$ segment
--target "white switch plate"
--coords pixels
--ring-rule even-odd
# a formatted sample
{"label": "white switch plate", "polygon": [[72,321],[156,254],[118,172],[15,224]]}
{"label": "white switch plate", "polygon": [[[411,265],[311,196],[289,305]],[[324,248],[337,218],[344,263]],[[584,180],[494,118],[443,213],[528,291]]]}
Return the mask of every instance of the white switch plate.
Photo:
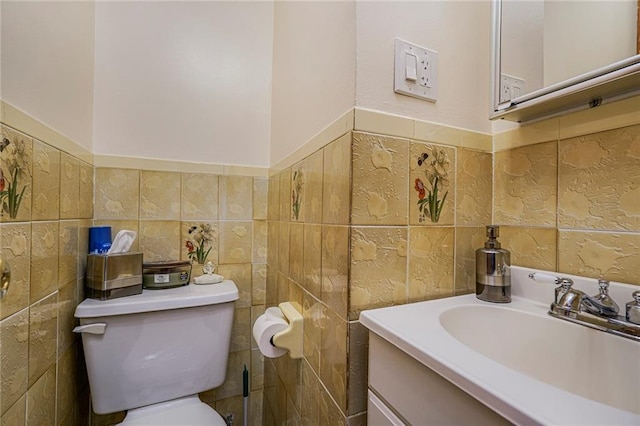
{"label": "white switch plate", "polygon": [[521,78],[502,73],[501,75],[500,98],[500,103],[506,102],[517,98],[525,94],[525,80]]}
{"label": "white switch plate", "polygon": [[[394,90],[397,93],[406,95],[436,103],[437,97],[437,52],[408,42],[397,38],[395,40],[395,57]],[[417,59],[417,79],[408,78],[406,57],[412,58],[408,55],[414,55]]]}

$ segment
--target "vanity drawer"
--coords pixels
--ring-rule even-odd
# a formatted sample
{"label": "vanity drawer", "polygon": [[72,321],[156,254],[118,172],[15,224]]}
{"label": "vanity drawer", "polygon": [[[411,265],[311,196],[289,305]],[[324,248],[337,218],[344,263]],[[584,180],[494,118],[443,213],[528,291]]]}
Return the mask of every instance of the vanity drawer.
{"label": "vanity drawer", "polygon": [[378,395],[397,413],[410,424],[419,425],[469,424],[478,425],[489,425],[510,424],[505,419],[433,371],[374,333],[370,333],[369,344],[369,387]]}

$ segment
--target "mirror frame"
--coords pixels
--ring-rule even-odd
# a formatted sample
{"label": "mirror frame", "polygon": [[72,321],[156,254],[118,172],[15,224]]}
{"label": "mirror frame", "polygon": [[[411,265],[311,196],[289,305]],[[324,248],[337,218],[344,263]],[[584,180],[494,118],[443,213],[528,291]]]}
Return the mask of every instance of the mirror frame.
{"label": "mirror frame", "polygon": [[[492,47],[491,56],[492,64],[491,77],[492,83],[490,120],[504,119],[521,123],[541,120],[585,109],[597,107],[601,105],[630,97],[640,95],[640,53],[607,66],[586,73],[553,85],[523,95],[511,100],[499,103],[501,68],[502,0],[492,0]],[[640,49],[640,20],[638,35]]]}

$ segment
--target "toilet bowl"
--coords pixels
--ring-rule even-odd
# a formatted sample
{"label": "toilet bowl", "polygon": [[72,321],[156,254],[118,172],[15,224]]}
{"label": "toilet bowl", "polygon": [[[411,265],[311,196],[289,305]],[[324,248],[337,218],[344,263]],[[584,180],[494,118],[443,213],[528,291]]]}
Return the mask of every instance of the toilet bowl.
{"label": "toilet bowl", "polygon": [[225,380],[234,310],[234,301],[238,299],[238,288],[229,280],[213,285],[190,285],[171,289],[157,290],[144,290],[142,294],[104,301],[87,299],[77,306],[75,314],[81,325],[74,330],[82,335],[93,409],[98,415],[128,410],[122,425],[225,425],[224,419],[210,407],[199,400],[198,393],[220,386]]}

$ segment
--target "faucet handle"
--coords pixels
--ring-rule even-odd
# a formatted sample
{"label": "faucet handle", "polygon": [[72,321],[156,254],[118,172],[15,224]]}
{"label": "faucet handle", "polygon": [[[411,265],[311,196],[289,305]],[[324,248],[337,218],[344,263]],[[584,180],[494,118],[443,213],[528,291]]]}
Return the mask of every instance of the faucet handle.
{"label": "faucet handle", "polygon": [[601,279],[598,280],[599,292],[596,296],[587,296],[584,301],[584,304],[587,311],[593,314],[608,317],[616,317],[619,312],[619,308],[616,303],[608,294],[609,281]]}
{"label": "faucet handle", "polygon": [[635,291],[631,294],[634,300],[627,303],[626,306],[626,320],[631,323],[640,325],[640,291]]}

